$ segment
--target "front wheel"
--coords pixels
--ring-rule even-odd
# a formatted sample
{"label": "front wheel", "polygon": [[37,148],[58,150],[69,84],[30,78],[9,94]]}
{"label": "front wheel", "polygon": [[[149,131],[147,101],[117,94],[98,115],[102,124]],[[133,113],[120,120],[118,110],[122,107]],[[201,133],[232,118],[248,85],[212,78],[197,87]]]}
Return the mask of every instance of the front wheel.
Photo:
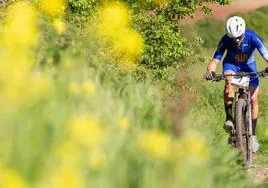
{"label": "front wheel", "polygon": [[249,99],[248,101],[246,115],[246,137],[247,153],[247,157],[246,162],[247,166],[251,166],[252,164],[253,157],[252,154],[253,156],[252,147],[252,122],[251,105]]}
{"label": "front wheel", "polygon": [[239,98],[236,105],[236,109],[235,126],[235,132],[236,142],[236,146],[238,150],[241,155],[242,160],[245,165],[247,162],[247,146],[246,131],[245,127],[246,123],[245,118],[247,102],[245,99],[241,98]]}

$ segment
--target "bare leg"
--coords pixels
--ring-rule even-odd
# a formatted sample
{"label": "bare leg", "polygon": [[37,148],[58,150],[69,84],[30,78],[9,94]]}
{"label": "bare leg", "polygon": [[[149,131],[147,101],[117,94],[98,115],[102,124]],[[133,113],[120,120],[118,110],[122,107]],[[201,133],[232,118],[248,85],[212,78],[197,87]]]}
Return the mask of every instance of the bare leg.
{"label": "bare leg", "polygon": [[[233,87],[231,84],[232,78],[231,76],[227,76],[226,79],[225,83],[224,96],[225,111],[226,115],[226,120],[229,120],[233,121],[232,108],[234,96]],[[234,72],[227,72],[227,74],[232,73]]]}
{"label": "bare leg", "polygon": [[251,98],[252,114],[252,125],[253,135],[256,135],[256,130],[257,122],[259,111],[258,98],[259,88],[250,88]]}

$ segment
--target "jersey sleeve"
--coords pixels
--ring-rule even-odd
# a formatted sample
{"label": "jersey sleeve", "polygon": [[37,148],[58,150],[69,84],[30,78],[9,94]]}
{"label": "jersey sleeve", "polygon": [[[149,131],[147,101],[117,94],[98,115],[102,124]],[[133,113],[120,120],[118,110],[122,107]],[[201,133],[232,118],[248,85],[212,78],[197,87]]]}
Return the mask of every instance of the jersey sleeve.
{"label": "jersey sleeve", "polygon": [[256,34],[253,36],[253,43],[258,50],[259,52],[262,56],[263,57],[268,55],[268,51],[265,45],[264,44],[262,39]]}
{"label": "jersey sleeve", "polygon": [[226,37],[224,36],[219,43],[216,51],[213,58],[219,60],[217,61],[221,61],[222,57],[223,56],[226,49]]}

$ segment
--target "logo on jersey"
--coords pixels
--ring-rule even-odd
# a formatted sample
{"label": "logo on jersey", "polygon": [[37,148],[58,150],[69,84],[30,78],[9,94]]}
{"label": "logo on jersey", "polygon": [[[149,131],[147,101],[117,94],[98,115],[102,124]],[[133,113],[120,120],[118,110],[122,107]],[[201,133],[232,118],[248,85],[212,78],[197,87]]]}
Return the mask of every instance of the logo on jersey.
{"label": "logo on jersey", "polygon": [[248,55],[244,53],[239,53],[241,54],[237,54],[235,57],[236,61],[239,62],[246,62],[248,59]]}

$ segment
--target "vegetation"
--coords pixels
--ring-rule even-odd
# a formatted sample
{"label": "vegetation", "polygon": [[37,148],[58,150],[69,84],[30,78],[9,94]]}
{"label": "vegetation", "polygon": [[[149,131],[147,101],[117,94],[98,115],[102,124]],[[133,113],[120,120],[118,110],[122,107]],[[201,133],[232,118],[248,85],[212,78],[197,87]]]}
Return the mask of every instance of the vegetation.
{"label": "vegetation", "polygon": [[[199,22],[194,26],[193,30],[197,32],[193,35],[197,35],[199,36],[204,40],[203,45],[203,47],[208,48],[213,48],[218,45],[218,42],[224,33],[225,32],[224,28],[224,24],[225,24],[224,20],[219,20],[207,19]],[[266,7],[262,7],[253,12],[249,13],[236,13],[233,15],[238,15],[243,17],[245,19],[247,26],[247,28],[255,31],[262,37],[267,40],[268,38],[268,31],[267,27],[264,26],[265,22],[268,12],[268,8]]]}
{"label": "vegetation", "polygon": [[97,1],[41,0],[12,2],[1,8],[0,47],[0,66],[2,73],[0,77],[0,103],[3,107],[0,111],[0,188],[47,187],[55,188],[112,187],[214,187],[257,187],[261,184],[248,175],[236,161],[236,151],[226,144],[227,138],[221,127],[223,117],[221,92],[222,86],[205,83],[202,79],[204,65],[192,63],[207,60],[199,55],[194,55],[194,48],[201,44],[197,41],[190,44],[177,26],[178,19],[186,15],[191,15],[201,6],[206,12],[208,3],[225,4],[229,1],[216,0],[200,1],[191,0],[179,1]]}

